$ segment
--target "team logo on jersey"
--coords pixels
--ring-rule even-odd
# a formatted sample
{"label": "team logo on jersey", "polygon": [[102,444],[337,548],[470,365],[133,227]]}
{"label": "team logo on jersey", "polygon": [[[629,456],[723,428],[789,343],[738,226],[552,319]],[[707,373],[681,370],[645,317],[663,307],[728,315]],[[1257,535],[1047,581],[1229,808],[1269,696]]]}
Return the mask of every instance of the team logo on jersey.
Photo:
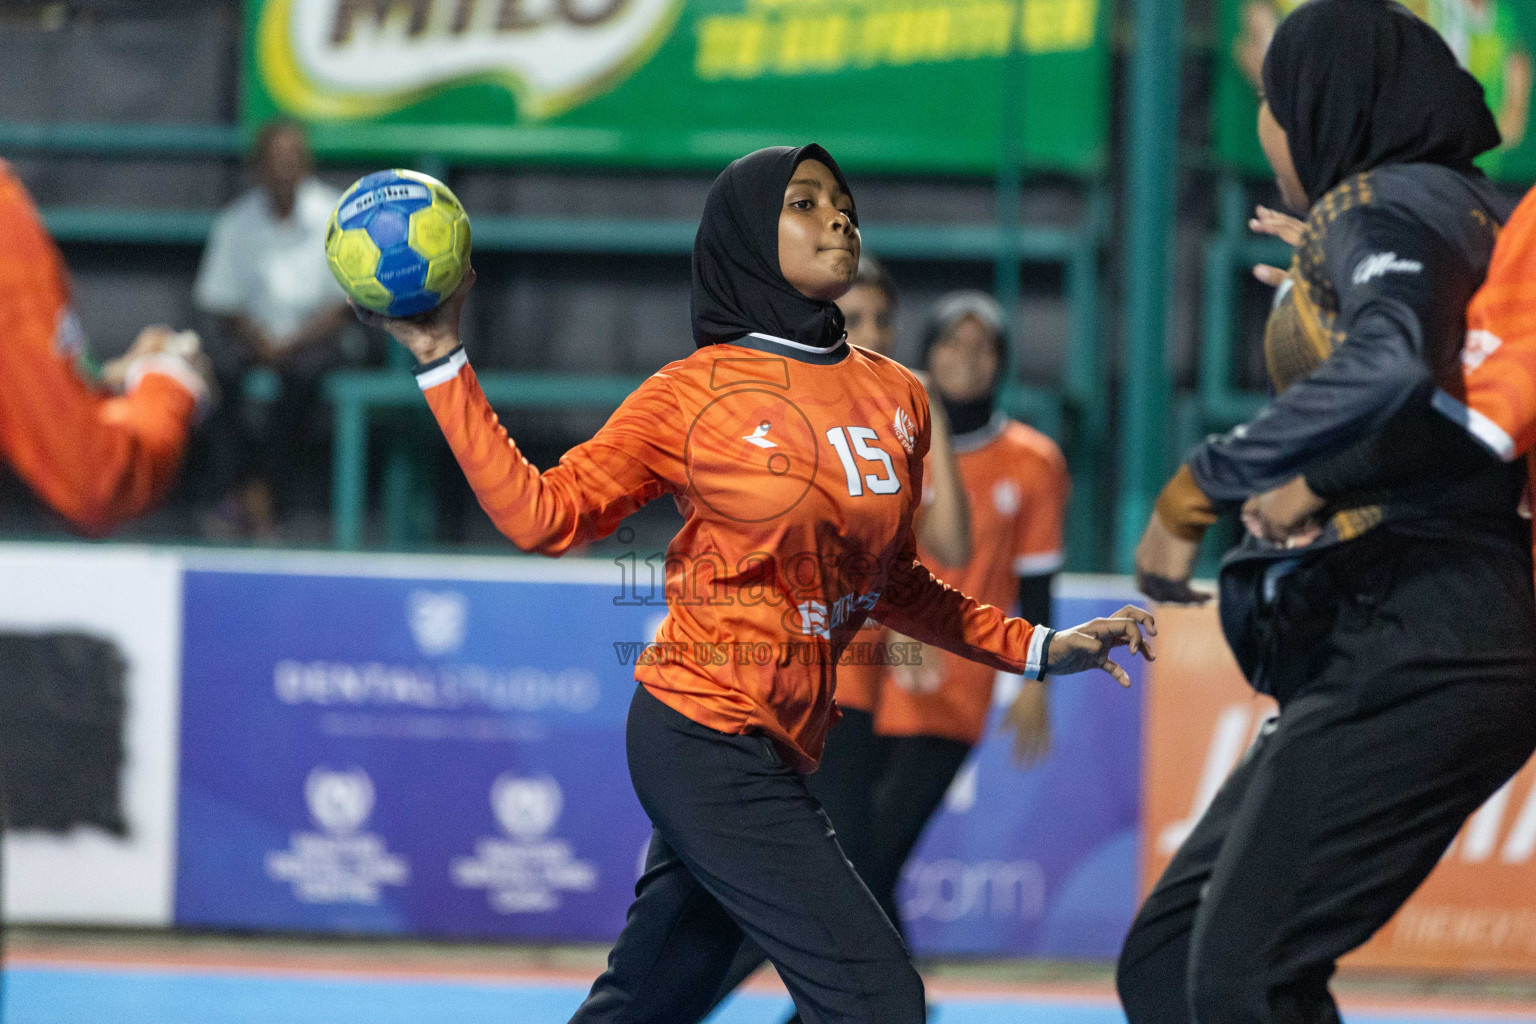
{"label": "team logo on jersey", "polygon": [[766,523],[790,512],[810,491],[817,474],[823,437],[796,403],[769,387],[735,386],[724,390],[700,409],[689,426],[683,451],[691,496],[717,517],[744,523]]}
{"label": "team logo on jersey", "polygon": [[771,428],[771,422],[765,421],[757,426],[752,434],[746,435],[741,439],[760,448],[766,449],[777,447],[776,443],[767,439],[766,435]]}
{"label": "team logo on jersey", "polygon": [[1004,516],[1011,516],[1020,509],[1022,497],[1018,484],[1012,480],[1000,480],[993,487],[992,496],[994,506],[998,513]]}
{"label": "team logo on jersey", "polygon": [[916,444],[915,427],[904,408],[898,407],[893,420],[893,430],[900,444],[908,455],[913,454]]}
{"label": "team logo on jersey", "polygon": [[1372,254],[1364,259],[1357,265],[1353,275],[1353,283],[1357,286],[1362,286],[1379,277],[1383,277],[1389,273],[1404,274],[1418,274],[1424,270],[1422,262],[1400,258],[1395,252]]}

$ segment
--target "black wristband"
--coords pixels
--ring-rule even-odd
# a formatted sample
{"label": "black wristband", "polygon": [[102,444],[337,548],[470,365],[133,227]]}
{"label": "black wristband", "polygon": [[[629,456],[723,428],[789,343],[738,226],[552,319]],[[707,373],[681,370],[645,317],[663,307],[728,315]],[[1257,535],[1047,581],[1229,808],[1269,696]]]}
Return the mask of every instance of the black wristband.
{"label": "black wristband", "polygon": [[1042,644],[1041,651],[1040,670],[1037,677],[1040,681],[1045,679],[1049,664],[1049,650],[1051,641],[1055,634],[1056,630],[1049,630]]}
{"label": "black wristband", "polygon": [[413,368],[413,373],[419,376],[445,365],[464,349],[461,343],[448,353],[427,363],[419,364]]}

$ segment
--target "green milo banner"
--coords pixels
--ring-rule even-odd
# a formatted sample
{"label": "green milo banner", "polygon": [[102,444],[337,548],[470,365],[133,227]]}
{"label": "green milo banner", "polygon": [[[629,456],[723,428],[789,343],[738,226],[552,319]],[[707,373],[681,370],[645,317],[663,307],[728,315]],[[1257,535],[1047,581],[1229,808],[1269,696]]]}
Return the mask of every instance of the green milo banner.
{"label": "green milo banner", "polygon": [[[1536,3],[1531,0],[1402,0],[1403,4],[1440,32],[1460,61],[1481,83],[1505,140],[1504,146],[1479,161],[1492,178],[1523,183],[1536,181],[1536,125],[1531,118],[1536,47]],[[1257,92],[1265,51],[1279,21],[1306,0],[1223,0],[1215,107],[1215,147],[1219,158],[1228,165],[1252,174],[1270,173],[1256,136]]]}
{"label": "green milo banner", "polygon": [[649,167],[715,167],[759,146],[819,141],[851,169],[984,173],[1013,158],[1034,169],[1092,176],[1105,169],[1109,126],[1109,0],[246,0],[242,114],[247,128],[280,114],[309,123],[317,150],[332,157],[437,154],[457,160],[578,162]]}

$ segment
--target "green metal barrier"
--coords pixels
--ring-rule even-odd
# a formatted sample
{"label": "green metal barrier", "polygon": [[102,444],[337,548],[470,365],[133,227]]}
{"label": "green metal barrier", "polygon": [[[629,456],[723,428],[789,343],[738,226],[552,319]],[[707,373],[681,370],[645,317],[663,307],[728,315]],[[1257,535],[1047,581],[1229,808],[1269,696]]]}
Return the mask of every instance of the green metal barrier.
{"label": "green metal barrier", "polygon": [[0,150],[10,154],[61,154],[118,157],[134,156],[172,158],[195,156],[238,157],[245,152],[245,141],[238,126],[225,124],[147,123],[34,123],[0,122]]}
{"label": "green metal barrier", "polygon": [[[366,506],[367,433],[370,411],[382,408],[426,408],[418,385],[410,374],[397,371],[338,371],[327,377],[326,392],[334,408],[332,507],[334,545],[347,551],[363,547]],[[614,409],[641,383],[642,378],[551,374],[479,374],[479,384],[493,406],[500,408],[565,408],[587,406]]]}
{"label": "green metal barrier", "polygon": [[52,236],[61,243],[77,243],[202,246],[215,220],[212,212],[177,210],[138,210],[71,208],[49,208],[42,211],[44,222]]}
{"label": "green metal barrier", "polygon": [[[685,256],[691,252],[697,222],[542,218],[478,215],[473,218],[474,246],[479,251],[513,253]],[[887,258],[987,262],[1000,258],[1071,266],[1074,261],[1096,256],[1101,230],[1091,225],[1083,229],[1025,227],[1009,233],[992,226],[929,227],[896,225],[868,228],[864,233],[866,246]],[[50,233],[59,241],[180,245],[203,245],[215,217],[212,212],[181,210],[134,210],[54,207],[42,210]]]}
{"label": "green metal barrier", "polygon": [[1240,282],[1246,279],[1253,266],[1262,262],[1288,268],[1293,254],[1290,247],[1276,239],[1252,236],[1247,226],[1250,212],[1247,194],[1241,181],[1225,176],[1220,185],[1218,230],[1206,244],[1202,343],[1199,388],[1199,404],[1204,430],[1227,429],[1249,419],[1265,401],[1264,392],[1239,389],[1235,382],[1234,363],[1238,342]]}

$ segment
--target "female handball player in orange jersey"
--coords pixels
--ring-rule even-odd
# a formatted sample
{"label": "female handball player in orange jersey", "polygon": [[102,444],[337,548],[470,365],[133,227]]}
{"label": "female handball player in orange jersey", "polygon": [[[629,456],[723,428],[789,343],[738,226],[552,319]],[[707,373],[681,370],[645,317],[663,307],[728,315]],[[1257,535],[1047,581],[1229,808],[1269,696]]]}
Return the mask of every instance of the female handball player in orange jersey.
{"label": "female handball player in orange jersey", "polygon": [[631,778],[655,832],[634,905],[607,964],[573,1021],[682,1024],[703,1018],[745,935],[767,952],[809,1023],[921,1024],[924,989],[893,926],[848,862],[800,774],[815,769],[834,709],[835,665],[868,614],[907,635],[1010,672],[1063,674],[1099,667],[1129,682],[1108,654],[1117,645],[1148,656],[1153,617],[1136,607],[1059,633],[1012,618],[938,583],[916,557],[912,526],[929,436],[928,397],[915,377],[892,361],[848,347],[835,301],[854,279],[859,253],[857,218],[846,180],[824,149],[763,149],[731,164],[710,189],[693,254],[693,332],[698,351],[648,377],[595,436],[542,475],[519,454],[486,401],[459,345],[459,315],[472,278],[438,310],[415,321],[365,317],[387,329],[419,359],[418,382],[484,509],[519,548],[553,555],[612,532],[629,511],[670,493],[686,521],[669,548],[666,577],[668,610],[651,657],[642,659],[626,731]]}

